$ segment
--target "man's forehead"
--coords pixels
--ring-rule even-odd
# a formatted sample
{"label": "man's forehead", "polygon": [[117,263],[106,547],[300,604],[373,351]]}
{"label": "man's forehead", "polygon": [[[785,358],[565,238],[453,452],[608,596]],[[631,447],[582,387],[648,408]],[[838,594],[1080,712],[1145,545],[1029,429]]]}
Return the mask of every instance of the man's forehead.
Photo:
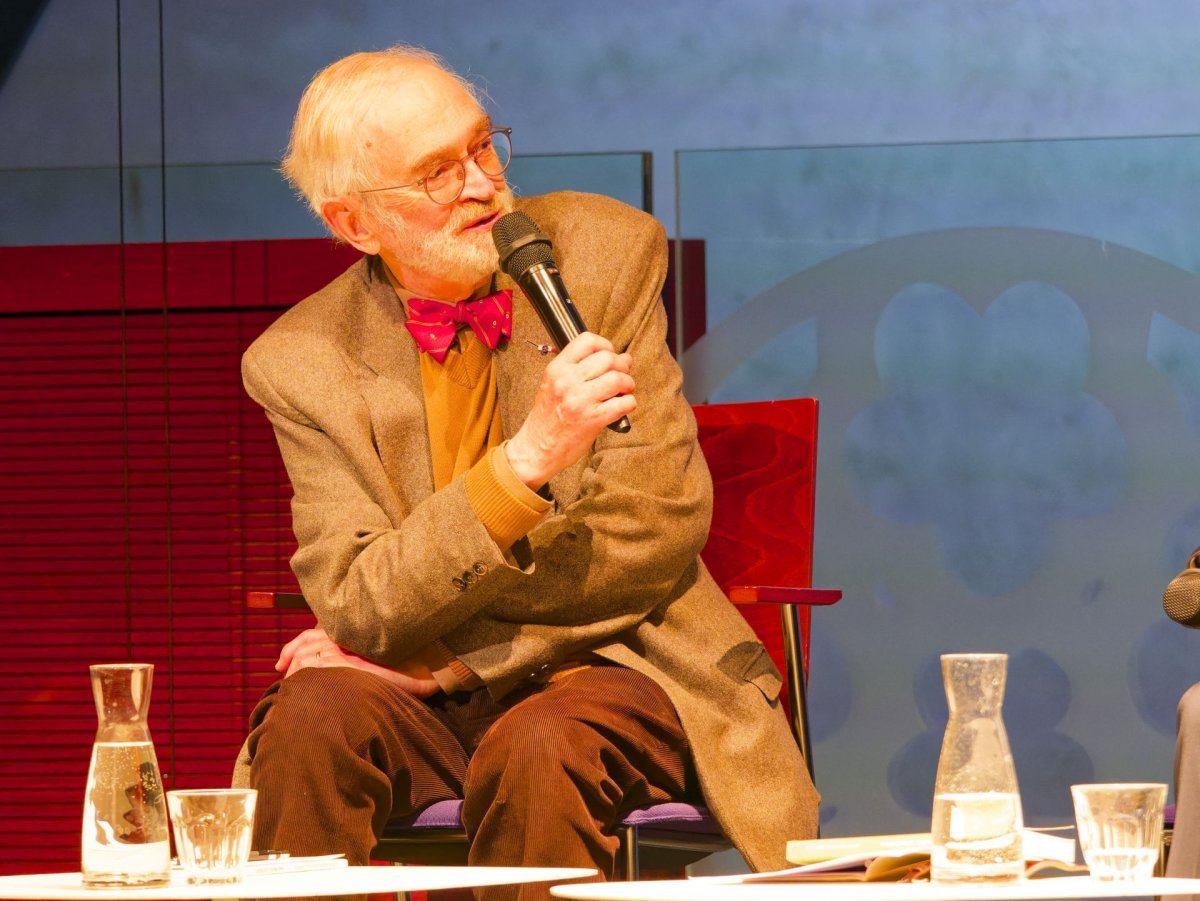
{"label": "man's forehead", "polygon": [[450,159],[456,159],[462,155],[464,146],[492,128],[491,117],[485,113],[480,112],[473,120],[460,123],[448,123],[442,129],[414,135],[411,144],[414,161],[413,165],[420,167],[431,165]]}
{"label": "man's forehead", "polygon": [[448,157],[456,158],[463,153],[462,146],[491,127],[491,119],[462,84],[441,70],[414,72],[388,85],[380,92],[375,125],[384,144],[389,145],[390,156],[400,155],[412,165],[434,164]]}

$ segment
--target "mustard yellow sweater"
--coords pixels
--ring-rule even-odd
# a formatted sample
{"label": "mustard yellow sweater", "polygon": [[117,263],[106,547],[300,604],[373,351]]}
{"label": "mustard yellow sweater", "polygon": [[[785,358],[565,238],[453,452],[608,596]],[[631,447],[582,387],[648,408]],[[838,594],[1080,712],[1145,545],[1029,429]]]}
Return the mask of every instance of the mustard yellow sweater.
{"label": "mustard yellow sweater", "polygon": [[[505,552],[533,527],[552,504],[519,480],[509,465],[503,449],[504,438],[498,402],[493,354],[469,328],[459,330],[457,346],[451,348],[441,364],[425,353],[420,359],[435,491],[462,475],[470,502],[493,540]],[[425,665],[445,692],[481,687],[481,679],[437,640],[416,656]]]}

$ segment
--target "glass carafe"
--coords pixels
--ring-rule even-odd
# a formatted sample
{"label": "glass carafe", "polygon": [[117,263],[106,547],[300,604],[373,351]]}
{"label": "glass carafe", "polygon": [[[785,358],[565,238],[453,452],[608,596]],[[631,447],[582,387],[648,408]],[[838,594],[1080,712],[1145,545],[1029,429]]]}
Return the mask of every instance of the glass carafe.
{"label": "glass carafe", "polygon": [[932,879],[937,882],[982,882],[1015,880],[1023,877],[1022,812],[1014,764],[1001,715],[1006,676],[1007,654],[951,654],[940,657],[949,711],[935,782],[932,824]]}
{"label": "glass carafe", "polygon": [[85,794],[82,830],[82,875],[85,886],[149,886],[169,883],[170,861],[167,815],[159,768],[147,724],[153,669],[152,664],[108,664],[90,666],[93,695],[99,717]]}

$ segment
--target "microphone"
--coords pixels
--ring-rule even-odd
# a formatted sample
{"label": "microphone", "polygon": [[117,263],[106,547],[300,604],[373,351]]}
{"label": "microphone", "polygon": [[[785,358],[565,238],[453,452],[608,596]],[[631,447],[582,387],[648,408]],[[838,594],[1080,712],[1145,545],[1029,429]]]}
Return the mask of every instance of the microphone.
{"label": "microphone", "polygon": [[1200,547],[1192,555],[1186,568],[1169,583],[1163,594],[1163,607],[1168,616],[1175,621],[1190,628],[1200,628]]}
{"label": "microphone", "polygon": [[[495,222],[492,229],[492,237],[499,255],[500,268],[519,285],[539,315],[547,331],[559,350],[587,328],[571,299],[552,256],[552,242],[528,215],[519,211],[506,214]],[[623,415],[618,421],[609,424],[608,428],[619,433],[627,433],[631,427],[628,417]]]}

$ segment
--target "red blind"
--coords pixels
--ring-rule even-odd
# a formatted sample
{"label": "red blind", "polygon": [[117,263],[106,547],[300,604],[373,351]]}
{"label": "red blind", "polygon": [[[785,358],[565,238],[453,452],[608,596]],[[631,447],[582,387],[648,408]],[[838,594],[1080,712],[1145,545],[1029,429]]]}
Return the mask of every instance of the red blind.
{"label": "red blind", "polygon": [[246,590],[294,586],[285,563],[293,548],[285,475],[266,419],[240,388],[240,352],[282,309],[326,282],[355,257],[321,240],[49,248],[0,248],[0,598],[7,628],[0,633],[0,761],[0,873],[77,869],[83,791],[95,724],[87,667],[92,662],[148,661],[156,665],[150,724],[167,788],[227,785],[249,710],[274,676],[271,665],[280,644],[311,623],[311,616],[247,610]]}

